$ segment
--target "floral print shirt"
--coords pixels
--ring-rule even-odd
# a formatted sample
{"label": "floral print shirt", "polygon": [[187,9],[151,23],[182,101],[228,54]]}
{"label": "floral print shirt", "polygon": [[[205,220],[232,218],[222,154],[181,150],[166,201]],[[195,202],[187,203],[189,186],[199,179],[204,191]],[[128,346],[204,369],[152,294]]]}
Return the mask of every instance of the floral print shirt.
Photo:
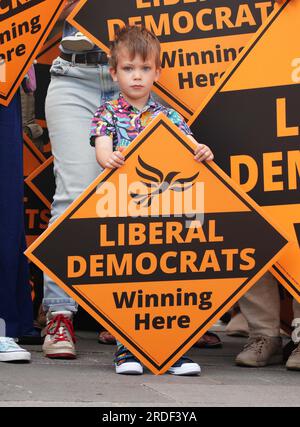
{"label": "floral print shirt", "polygon": [[113,147],[114,151],[118,147],[127,147],[133,139],[139,135],[152,120],[160,113],[164,114],[187,135],[193,134],[183,118],[174,110],[166,107],[155,101],[150,97],[148,102],[142,110],[139,110],[128,103],[121,93],[118,99],[106,102],[98,108],[92,120],[90,139],[91,146],[95,146],[95,137],[107,136],[111,137],[113,141]]}

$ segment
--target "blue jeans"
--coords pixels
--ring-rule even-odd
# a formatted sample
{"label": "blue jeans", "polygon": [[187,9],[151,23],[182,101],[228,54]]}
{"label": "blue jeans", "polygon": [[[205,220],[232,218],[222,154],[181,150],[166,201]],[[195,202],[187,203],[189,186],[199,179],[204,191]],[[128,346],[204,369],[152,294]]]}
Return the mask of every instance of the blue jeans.
{"label": "blue jeans", "polygon": [[[118,87],[113,83],[106,65],[94,65],[76,64],[57,58],[54,62],[51,69],[51,79],[46,100],[46,117],[54,158],[54,170],[56,185],[56,189],[52,206],[50,224],[52,224],[101,172],[101,168],[96,161],[94,148],[89,145],[89,135],[92,116],[101,103],[118,96]],[[43,304],[45,309],[51,311],[67,310],[77,312],[77,304],[48,276],[44,274],[44,297]]]}

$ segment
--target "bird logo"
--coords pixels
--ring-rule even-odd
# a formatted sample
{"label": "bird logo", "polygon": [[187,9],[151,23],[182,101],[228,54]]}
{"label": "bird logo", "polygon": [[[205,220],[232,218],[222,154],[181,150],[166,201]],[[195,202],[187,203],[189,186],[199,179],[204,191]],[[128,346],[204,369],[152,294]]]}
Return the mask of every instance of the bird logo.
{"label": "bird logo", "polygon": [[182,192],[187,190],[193,186],[195,180],[198,176],[199,172],[190,177],[184,178],[175,178],[181,173],[177,171],[172,171],[166,174],[166,176],[158,169],[148,164],[139,156],[138,157],[139,167],[136,167],[136,173],[145,181],[141,181],[149,190],[145,193],[135,193],[131,192],[130,195],[134,200],[136,204],[145,207],[150,207],[152,203],[154,197],[164,192],[168,189],[175,192]]}

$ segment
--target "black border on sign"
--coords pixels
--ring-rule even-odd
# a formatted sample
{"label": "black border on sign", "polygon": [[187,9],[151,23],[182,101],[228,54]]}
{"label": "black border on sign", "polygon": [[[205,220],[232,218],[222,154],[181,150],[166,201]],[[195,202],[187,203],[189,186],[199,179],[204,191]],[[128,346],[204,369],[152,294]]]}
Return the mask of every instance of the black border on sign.
{"label": "black border on sign", "polygon": [[[16,88],[17,83],[20,77],[36,52],[37,49],[46,32],[48,31],[49,27],[52,23],[57,13],[61,6],[64,2],[64,0],[60,0],[56,9],[53,15],[48,24],[45,28],[42,34],[38,40],[35,46],[21,70],[15,80],[11,88],[7,94],[8,95],[4,95],[4,96],[0,94],[0,99],[7,101],[11,94]],[[37,5],[35,5],[31,7],[33,8]]]}
{"label": "black border on sign", "polygon": [[23,138],[23,144],[27,145],[26,146],[26,147],[35,158],[35,159],[39,161],[40,165],[42,165],[43,161],[38,156],[32,148],[27,142],[25,138]]}
{"label": "black border on sign", "polygon": [[[238,289],[232,294],[227,299],[223,304],[190,335],[161,365],[156,363],[137,345],[124,333],[110,320],[102,313],[95,308],[76,288],[81,286],[79,285],[68,286],[74,293],[102,319],[106,322],[134,348],[153,366],[158,370],[162,370],[169,361],[176,356],[177,352],[179,351],[190,342],[193,337],[198,334],[200,330],[206,326],[206,324],[222,310],[224,306],[228,304],[230,300],[238,294],[242,289],[246,287],[251,278],[249,276]],[[159,120],[158,122],[139,142],[130,152],[129,154],[125,156],[125,160],[131,156],[144,142],[159,126],[164,126],[189,152],[193,153],[193,149],[171,128],[162,120]],[[246,199],[245,201],[242,196],[223,179],[208,163],[204,162],[203,165],[223,183],[243,204],[247,206],[252,213],[256,214],[257,213]],[[96,187],[84,198],[64,220],[72,220],[71,217],[91,196],[96,191],[97,187]],[[115,171],[114,169],[106,175],[105,179],[100,182],[105,182]],[[268,224],[270,223],[264,218],[262,219]],[[283,236],[282,239],[286,240]]]}
{"label": "black border on sign", "polygon": [[163,93],[170,99],[190,116],[192,116],[194,112],[191,110],[190,110],[182,103],[170,92],[162,86],[158,83],[160,82],[158,82],[154,83],[154,85],[157,89]]}
{"label": "black border on sign", "polygon": [[60,39],[58,38],[57,40],[52,42],[47,48],[39,52],[39,53],[36,58],[38,60],[39,58],[45,54],[50,50],[56,45],[59,43],[60,45]]}
{"label": "black border on sign", "polygon": [[285,276],[284,273],[274,264],[272,267],[276,272],[282,279],[282,280],[286,282],[289,287],[299,296],[300,296],[300,292],[288,278],[286,274]]}
{"label": "black border on sign", "polygon": [[290,0],[287,0],[286,2],[278,11],[266,26],[264,29],[254,41],[249,48],[243,55],[243,51],[240,59],[233,68],[228,75],[213,94],[212,96],[208,95],[209,96],[210,96],[208,100],[197,114],[197,109],[193,114],[193,115],[189,121],[188,122],[189,126],[190,126],[197,120],[199,116],[215,96],[216,94],[220,93],[224,86],[232,76],[235,72],[237,68],[241,65],[245,58],[250,54],[252,50],[260,40],[265,33],[278,17],[285,8],[290,2]]}
{"label": "black border on sign", "polygon": [[260,40],[265,33],[273,23],[283,11],[288,4],[289,4],[290,0],[287,0],[287,1],[278,11],[266,26],[264,29],[258,37],[253,43],[247,52],[242,57],[237,63],[230,73],[225,79],[218,89],[216,93],[222,90],[222,89],[232,75],[244,60],[245,59]]}

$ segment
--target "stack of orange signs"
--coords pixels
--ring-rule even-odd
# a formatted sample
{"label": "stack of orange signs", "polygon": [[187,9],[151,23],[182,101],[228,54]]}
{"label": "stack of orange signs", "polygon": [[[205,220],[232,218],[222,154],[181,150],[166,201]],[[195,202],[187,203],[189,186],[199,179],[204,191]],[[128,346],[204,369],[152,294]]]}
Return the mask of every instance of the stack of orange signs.
{"label": "stack of orange signs", "polygon": [[161,113],[125,151],[126,164],[118,170],[106,170],[29,249],[26,255],[130,349],[155,373],[163,373],[233,304],[267,271],[288,244],[285,236],[277,230],[257,205],[213,163],[199,164],[193,158],[194,144]]}
{"label": "stack of orange signs", "polygon": [[28,136],[24,133],[23,134],[23,171],[24,177],[27,177],[45,161],[45,157],[43,155],[36,147]]}
{"label": "stack of orange signs", "polygon": [[110,41],[114,39],[115,31],[126,24],[135,25],[144,25],[155,33],[161,42],[162,50],[162,61],[163,73],[156,87],[157,93],[188,119],[198,107],[199,104],[220,79],[228,66],[237,56],[251,36],[257,30],[273,10],[274,0],[246,0],[242,1],[228,0],[201,1],[197,0],[102,0],[100,5],[98,0],[82,0],[72,13],[68,20],[91,38],[94,42],[107,51]]}
{"label": "stack of orange signs", "polygon": [[37,63],[43,65],[51,66],[53,61],[59,56],[60,52],[59,46],[62,37],[62,33],[60,31],[59,33],[52,37],[44,44],[42,48],[39,52],[36,58]]}
{"label": "stack of orange signs", "polygon": [[55,192],[55,182],[53,166],[53,156],[52,156],[44,162],[29,175],[25,180],[25,182],[31,189],[50,210],[51,206]]}
{"label": "stack of orange signs", "polygon": [[9,104],[37,53],[45,41],[62,10],[64,6],[65,0],[21,0],[13,1],[1,2],[0,7],[0,90],[0,103],[6,106]]}
{"label": "stack of orange signs", "polygon": [[40,165],[45,164],[45,158],[42,153],[38,150],[30,139],[23,133],[23,156],[24,178],[25,179],[24,186],[24,206],[25,228],[26,239],[27,245],[30,245],[47,227],[50,215],[49,206],[42,201],[40,197],[34,193],[26,181],[29,175],[30,177],[34,171],[39,169]]}
{"label": "stack of orange signs", "polygon": [[190,123],[196,138],[203,141],[211,147],[215,154],[215,159],[222,169],[236,181],[287,233],[293,245],[276,264],[271,271],[286,287],[300,302],[300,133],[299,105],[300,93],[300,61],[299,40],[300,0],[291,0],[284,3],[278,12],[274,13],[255,39],[243,53],[239,61],[227,72],[222,81],[194,115]]}

